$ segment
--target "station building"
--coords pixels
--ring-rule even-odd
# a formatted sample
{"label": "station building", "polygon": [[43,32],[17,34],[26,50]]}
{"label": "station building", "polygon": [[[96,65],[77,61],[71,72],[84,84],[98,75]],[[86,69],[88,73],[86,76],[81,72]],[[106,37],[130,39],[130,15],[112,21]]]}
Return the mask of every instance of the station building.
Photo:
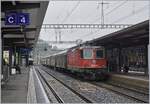
{"label": "station building", "polygon": [[[129,66],[129,72],[144,73],[142,74],[148,75],[148,53],[149,35],[149,20],[145,20],[147,21],[142,22],[127,28],[121,30],[96,39],[89,41],[88,44],[92,45],[101,46],[101,45],[105,47],[106,51],[106,55],[108,66],[108,70],[111,72],[117,72],[119,73],[123,71],[123,67],[127,66],[128,68]],[[85,44],[87,44],[86,42]]]}
{"label": "station building", "polygon": [[1,4],[1,26],[2,50],[1,49],[2,55],[2,60],[1,65],[2,71],[1,69],[2,77],[2,83],[3,83],[8,80],[10,75],[11,75],[12,68],[16,66],[17,65],[24,66],[28,66],[29,62],[29,55],[31,51],[34,47],[38,39],[41,28],[49,2],[47,1],[2,1]]}

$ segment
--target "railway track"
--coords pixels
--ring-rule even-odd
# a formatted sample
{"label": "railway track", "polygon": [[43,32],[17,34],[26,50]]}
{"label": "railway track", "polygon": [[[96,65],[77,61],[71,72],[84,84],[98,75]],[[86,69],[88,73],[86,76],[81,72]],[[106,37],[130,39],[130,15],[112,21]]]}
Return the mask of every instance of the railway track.
{"label": "railway track", "polygon": [[[45,67],[46,68],[43,68],[41,67],[42,70],[45,71],[54,77],[56,76],[57,78],[58,81],[59,79],[62,83],[66,84],[72,88],[70,89],[74,89],[82,94],[87,98],[93,99],[91,100],[94,102],[114,102],[112,103],[116,102],[120,103],[121,102],[127,102],[132,103],[130,102],[142,103],[147,103],[148,101],[148,94],[147,96],[145,92],[144,94],[141,92],[135,91],[131,89],[127,88],[122,88],[122,87],[117,85],[113,85],[109,83],[93,82],[85,81],[80,80],[80,78],[75,78],[77,77],[70,76],[70,74],[63,74],[60,72],[54,71],[56,70],[51,70],[51,71]],[[85,86],[83,90],[81,86]],[[82,85],[78,88],[77,86],[81,85],[80,84]],[[71,83],[72,81],[74,82],[73,84]],[[93,85],[93,88],[92,86],[90,85]],[[65,80],[68,79],[70,80]],[[92,89],[90,88],[92,87]],[[84,91],[85,89],[85,93]],[[75,86],[77,87],[74,87]],[[88,87],[89,86],[91,87]],[[125,99],[127,100],[124,100]]]}
{"label": "railway track", "polygon": [[[64,103],[64,101],[62,99],[53,88],[47,81],[42,74],[38,71],[37,71],[41,78],[40,79],[41,81],[45,81],[44,82],[49,89],[50,89],[52,93],[55,97],[56,98],[58,103]],[[53,102],[50,98],[48,99],[52,102]],[[49,93],[47,92],[46,90],[47,94]]]}
{"label": "railway track", "polygon": [[[149,93],[145,91],[138,90],[133,88],[131,88],[127,86],[119,85],[118,83],[110,82],[109,83],[105,82],[104,83],[100,82],[87,82],[93,84],[99,87],[105,88],[106,89],[111,90],[111,91],[123,96],[127,97],[127,98],[135,100],[142,103],[148,103],[149,101]],[[72,77],[76,79],[76,77],[71,75],[68,76]],[[63,73],[66,75],[69,75],[65,73]],[[79,79],[78,77],[77,79]]]}
{"label": "railway track", "polygon": [[[126,86],[124,86],[114,82],[102,82],[104,83],[100,82],[87,82],[90,83],[99,87],[101,87],[112,91],[120,95],[127,97],[127,98],[135,100],[142,103],[148,103],[149,101],[149,95],[148,90],[144,91],[136,89]],[[76,76],[69,75],[70,76],[76,79],[81,79],[76,77]],[[66,75],[67,75],[69,74],[63,73]]]}
{"label": "railway track", "polygon": [[137,101],[143,103],[148,103],[149,101],[149,94],[147,93],[138,91],[134,89],[132,89],[125,87],[115,84],[110,83],[96,82],[88,82],[90,83],[100,87],[105,88],[116,93],[124,96]]}
{"label": "railway track", "polygon": [[[119,83],[117,83],[113,81],[110,81],[106,83],[109,83],[107,84],[114,86],[123,88],[128,90],[142,94],[149,95],[149,89],[147,89],[140,87],[141,88],[133,87],[129,87],[128,85],[124,85]],[[141,90],[142,89],[144,90]]]}
{"label": "railway track", "polygon": [[[87,98],[86,97],[82,95],[78,92],[73,89],[58,79],[53,75],[50,73],[44,70],[41,70],[45,72],[56,80],[64,86],[71,91],[80,98],[86,103],[92,103],[92,101]],[[39,70],[39,68],[37,71],[41,78],[42,81],[43,79],[43,81],[46,85],[51,91],[57,100],[58,103],[68,103],[64,101],[62,97],[60,97],[56,90],[50,85],[46,79],[41,73]],[[50,98],[48,99],[52,102]]]}

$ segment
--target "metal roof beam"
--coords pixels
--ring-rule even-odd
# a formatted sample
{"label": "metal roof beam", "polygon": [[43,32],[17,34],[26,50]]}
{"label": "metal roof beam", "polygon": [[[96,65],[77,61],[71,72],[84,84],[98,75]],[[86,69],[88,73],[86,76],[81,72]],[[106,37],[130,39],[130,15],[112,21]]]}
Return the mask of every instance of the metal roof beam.
{"label": "metal roof beam", "polygon": [[3,35],[3,38],[23,38],[25,37],[21,34],[7,34]]}
{"label": "metal roof beam", "polygon": [[27,32],[32,31],[36,31],[36,28],[27,28],[15,27],[2,27],[1,30],[4,31],[23,31]]}
{"label": "metal roof beam", "polygon": [[[4,38],[4,42],[11,41],[24,41],[24,38]],[[33,38],[27,38],[27,40],[31,41],[35,39]]]}
{"label": "metal roof beam", "polygon": [[88,28],[101,29],[109,29],[107,28],[111,29],[115,29],[126,28],[132,25],[130,24],[43,24],[42,27],[42,29],[72,29],[76,28],[83,29],[87,28],[88,30]]}
{"label": "metal roof beam", "polygon": [[149,25],[149,20],[147,20],[143,22],[132,26],[118,31],[108,34],[99,38],[97,38],[93,40],[90,41],[90,43],[98,41],[103,41],[101,40],[108,39],[113,37],[117,37],[127,34],[138,31],[139,30],[146,29],[146,31],[150,30],[148,29]]}
{"label": "metal roof beam", "polygon": [[2,34],[23,34],[23,32],[27,32],[36,31],[36,28],[25,28],[21,29],[21,27],[6,27],[8,28],[5,27],[3,28],[2,29]]}
{"label": "metal roof beam", "polygon": [[23,33],[19,31],[18,32],[16,31],[9,31],[11,32],[6,31],[2,31],[2,33],[3,35],[8,34],[18,34],[22,35]]}
{"label": "metal roof beam", "polygon": [[[24,43],[4,43],[4,46],[13,46],[13,45],[22,47],[22,46],[26,47]],[[33,45],[33,43],[29,43],[28,46],[28,47],[32,45]]]}
{"label": "metal roof beam", "polygon": [[11,11],[17,10],[28,9],[40,8],[40,3],[16,3],[16,5],[12,5],[11,1],[10,3],[8,2],[3,2],[1,3],[2,7],[1,5],[1,10],[2,12]]}
{"label": "metal roof beam", "polygon": [[126,40],[120,40],[118,43],[118,40],[115,40],[111,42],[103,43],[98,43],[96,44],[101,44],[108,47],[111,46],[115,47],[119,47],[123,48],[124,47],[131,46],[144,45],[148,44],[148,39],[147,38],[145,39],[146,38],[143,38],[135,40],[130,39]]}
{"label": "metal roof beam", "polygon": [[6,39],[5,37],[4,42],[4,43],[8,43],[21,42],[25,40],[23,38],[17,39]]}

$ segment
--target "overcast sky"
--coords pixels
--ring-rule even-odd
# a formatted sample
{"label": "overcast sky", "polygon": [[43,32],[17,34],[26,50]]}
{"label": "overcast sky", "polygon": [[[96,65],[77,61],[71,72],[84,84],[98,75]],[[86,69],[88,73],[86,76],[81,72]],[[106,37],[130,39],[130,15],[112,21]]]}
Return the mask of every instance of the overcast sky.
{"label": "overcast sky", "polygon": [[[101,0],[99,1],[50,1],[44,20],[43,24],[57,24],[57,23],[61,24],[65,23],[66,24],[81,24],[86,23],[88,24],[101,23]],[[135,24],[143,21],[148,19],[149,17],[149,1],[147,0],[136,1],[134,0],[122,0],[118,1],[114,0],[115,1],[109,0],[104,0],[104,2],[109,4],[104,4],[104,17],[105,23],[110,24],[116,23],[119,24]],[[46,30],[42,29],[40,33],[40,39],[42,39],[48,41],[55,41],[56,39],[56,31],[61,31],[61,40],[64,41],[74,41],[78,39],[82,39],[84,41],[91,40],[95,38],[103,36],[115,31],[117,31],[117,29],[63,29],[59,30],[49,29]],[[72,46],[71,44],[69,45],[64,44],[62,45],[57,45],[57,47],[62,48],[67,48]]]}

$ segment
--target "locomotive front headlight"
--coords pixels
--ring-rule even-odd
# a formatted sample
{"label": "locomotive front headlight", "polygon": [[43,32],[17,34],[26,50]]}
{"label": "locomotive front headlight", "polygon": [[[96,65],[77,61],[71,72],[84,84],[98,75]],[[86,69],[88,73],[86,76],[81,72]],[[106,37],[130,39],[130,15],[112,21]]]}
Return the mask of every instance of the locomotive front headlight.
{"label": "locomotive front headlight", "polygon": [[96,60],[92,60],[92,63],[95,64],[96,64]]}

